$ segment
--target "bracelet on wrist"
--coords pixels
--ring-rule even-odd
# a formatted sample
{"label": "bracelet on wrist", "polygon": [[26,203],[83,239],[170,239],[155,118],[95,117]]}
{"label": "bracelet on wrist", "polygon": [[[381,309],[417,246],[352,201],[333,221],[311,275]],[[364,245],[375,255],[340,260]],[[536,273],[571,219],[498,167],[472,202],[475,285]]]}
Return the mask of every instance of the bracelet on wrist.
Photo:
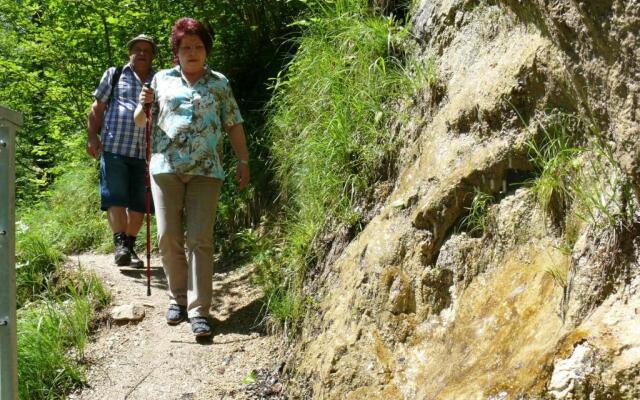
{"label": "bracelet on wrist", "polygon": [[243,164],[248,165],[249,163],[249,161],[247,160],[243,160],[241,159],[237,161],[241,164]]}

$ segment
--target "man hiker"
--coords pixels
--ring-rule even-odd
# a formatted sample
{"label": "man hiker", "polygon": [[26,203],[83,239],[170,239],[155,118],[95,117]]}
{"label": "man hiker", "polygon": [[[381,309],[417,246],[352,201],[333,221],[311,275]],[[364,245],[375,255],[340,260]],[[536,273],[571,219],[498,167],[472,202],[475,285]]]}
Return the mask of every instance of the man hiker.
{"label": "man hiker", "polygon": [[151,82],[153,75],[152,62],[157,52],[157,46],[151,37],[142,34],[127,42],[129,63],[120,68],[111,67],[103,75],[99,85],[93,94],[95,98],[88,116],[88,130],[87,151],[90,156],[100,160],[100,181],[101,209],[107,212],[109,224],[113,234],[115,249],[115,263],[119,266],[143,267],[144,263],[139,258],[134,250],[136,237],[142,225],[146,208],[145,199],[145,170],[146,166],[145,155],[146,148],[144,128],[136,128],[133,117],[143,85]]}

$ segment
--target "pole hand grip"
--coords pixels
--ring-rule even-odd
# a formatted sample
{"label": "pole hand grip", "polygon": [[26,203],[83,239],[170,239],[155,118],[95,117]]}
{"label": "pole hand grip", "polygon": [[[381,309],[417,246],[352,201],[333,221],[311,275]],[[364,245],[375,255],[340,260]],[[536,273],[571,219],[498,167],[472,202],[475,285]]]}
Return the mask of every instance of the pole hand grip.
{"label": "pole hand grip", "polygon": [[[144,103],[143,106],[144,110],[146,111],[150,110],[151,104],[152,103]],[[146,89],[150,89],[151,87],[149,82],[145,82],[143,86]]]}

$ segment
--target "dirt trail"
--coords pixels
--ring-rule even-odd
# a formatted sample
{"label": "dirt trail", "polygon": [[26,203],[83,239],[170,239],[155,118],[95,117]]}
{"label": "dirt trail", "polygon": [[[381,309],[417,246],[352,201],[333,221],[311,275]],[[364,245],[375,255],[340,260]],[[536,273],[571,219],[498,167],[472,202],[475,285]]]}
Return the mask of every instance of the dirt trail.
{"label": "dirt trail", "polygon": [[[141,322],[122,325],[108,324],[100,329],[86,348],[86,356],[89,362],[88,387],[69,396],[69,399],[84,400],[143,400],[231,399],[284,398],[279,383],[274,383],[280,363],[282,346],[277,338],[266,335],[256,322],[261,306],[260,294],[250,283],[251,271],[247,268],[216,273],[214,277],[213,336],[210,341],[196,341],[187,322],[174,327],[166,324],[164,315],[168,302],[165,277],[159,259],[153,258],[152,296],[146,297],[146,276],[144,270],[115,267],[110,255],[85,254],[71,257],[73,264],[96,273],[113,293],[112,306],[135,303],[144,305],[146,316]],[[260,371],[258,382],[252,385],[242,383],[253,370]]]}

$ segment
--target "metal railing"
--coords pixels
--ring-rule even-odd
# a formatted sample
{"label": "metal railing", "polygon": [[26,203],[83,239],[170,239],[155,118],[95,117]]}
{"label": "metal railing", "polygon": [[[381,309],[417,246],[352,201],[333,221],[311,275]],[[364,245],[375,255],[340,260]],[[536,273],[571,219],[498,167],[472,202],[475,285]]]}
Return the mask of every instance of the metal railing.
{"label": "metal railing", "polygon": [[17,366],[17,352],[15,266],[15,132],[22,124],[22,115],[0,106],[0,400],[16,400],[18,391]]}

